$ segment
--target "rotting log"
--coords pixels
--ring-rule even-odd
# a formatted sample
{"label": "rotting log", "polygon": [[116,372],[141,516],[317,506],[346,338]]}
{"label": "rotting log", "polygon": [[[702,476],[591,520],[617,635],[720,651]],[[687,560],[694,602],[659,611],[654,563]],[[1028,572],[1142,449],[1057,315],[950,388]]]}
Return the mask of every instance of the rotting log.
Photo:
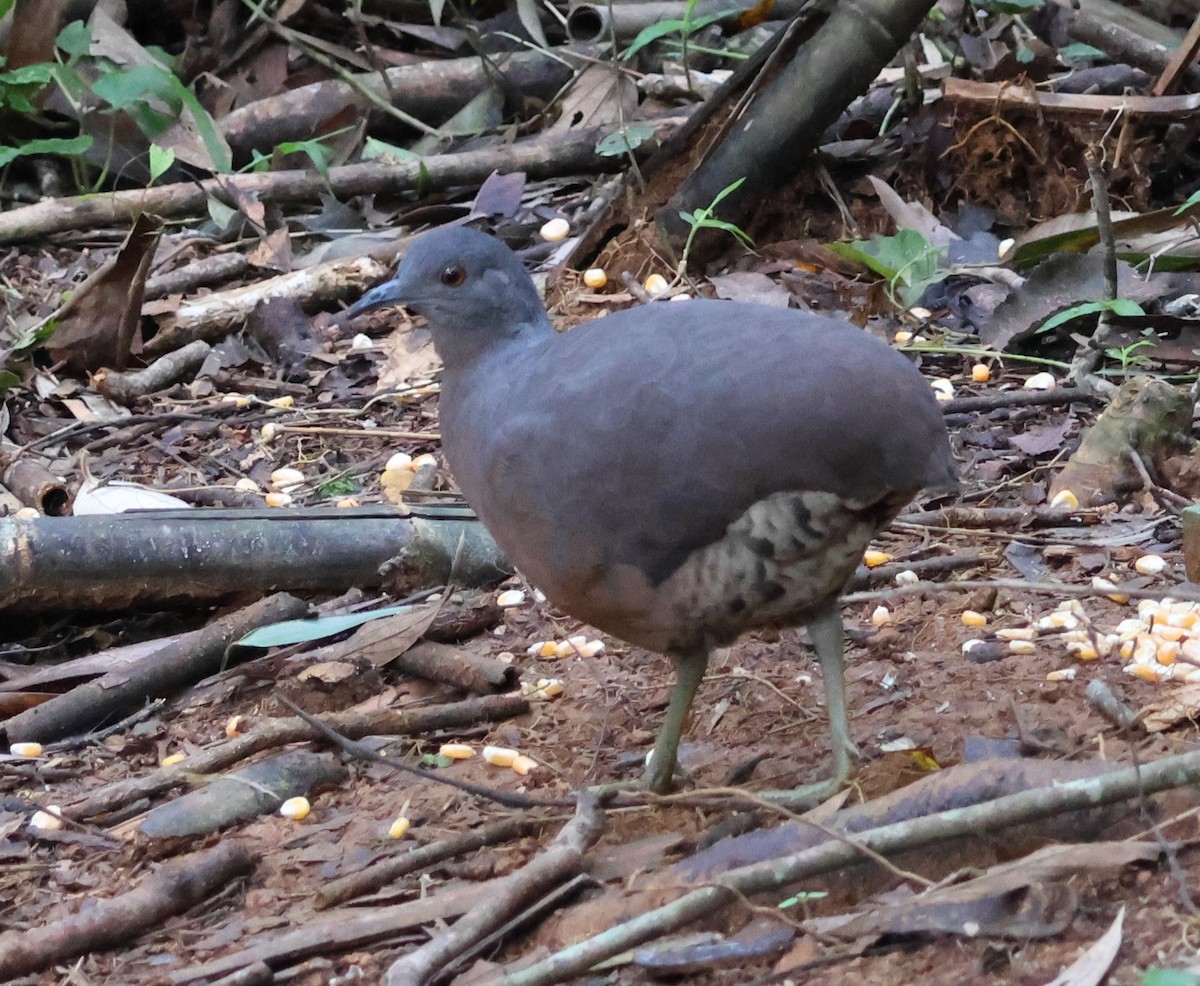
{"label": "rotting log", "polygon": [[[147,511],[77,517],[43,517],[31,520],[0,518],[0,611],[28,613],[88,609],[114,609],[179,601],[209,601],[240,593],[311,590],[341,591],[350,587],[378,587],[381,583],[380,566],[403,553],[407,572],[419,571],[428,586],[446,583],[453,565],[457,584],[480,587],[500,580],[512,572],[491,537],[465,505],[413,506],[409,515],[394,507]],[[461,537],[462,553],[455,563]]]}

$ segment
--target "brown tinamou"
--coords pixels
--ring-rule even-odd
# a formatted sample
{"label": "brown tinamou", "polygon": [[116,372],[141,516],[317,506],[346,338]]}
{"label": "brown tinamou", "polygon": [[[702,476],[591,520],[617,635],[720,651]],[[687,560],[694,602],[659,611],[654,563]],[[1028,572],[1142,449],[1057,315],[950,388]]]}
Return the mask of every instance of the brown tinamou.
{"label": "brown tinamou", "polygon": [[712,650],[753,629],[805,624],[822,666],[832,742],[834,776],[791,793],[796,802],[827,796],[846,780],[855,750],[849,734],[843,679],[843,633],[838,598],[869,542],[921,488],[954,486],[953,467],[943,417],[924,378],[902,355],[856,327],[814,314],[748,303],[702,300],[650,303],[556,333],[521,261],[501,241],[469,228],[446,228],[416,239],[392,280],[368,292],[350,314],[396,302],[425,317],[444,365],[440,417],[445,457],[463,492],[513,563],[560,608],[612,635],[670,656],[678,678],[644,778],[653,791],[670,789],[681,732]]}

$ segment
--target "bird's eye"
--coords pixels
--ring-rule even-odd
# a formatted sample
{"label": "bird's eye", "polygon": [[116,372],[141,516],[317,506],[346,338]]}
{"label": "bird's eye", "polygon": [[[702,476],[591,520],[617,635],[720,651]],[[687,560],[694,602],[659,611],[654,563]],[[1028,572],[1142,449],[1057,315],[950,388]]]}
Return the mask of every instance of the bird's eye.
{"label": "bird's eye", "polygon": [[457,264],[453,264],[444,268],[440,277],[441,282],[445,285],[454,288],[462,285],[466,279],[466,272],[463,266]]}

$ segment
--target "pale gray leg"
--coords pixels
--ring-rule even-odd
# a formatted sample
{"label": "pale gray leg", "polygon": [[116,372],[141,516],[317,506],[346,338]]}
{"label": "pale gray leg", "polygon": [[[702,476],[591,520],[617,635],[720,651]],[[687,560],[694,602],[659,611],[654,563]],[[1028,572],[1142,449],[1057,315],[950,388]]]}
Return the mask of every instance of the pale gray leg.
{"label": "pale gray leg", "polygon": [[677,754],[681,736],[686,724],[687,717],[708,663],[708,651],[704,651],[680,657],[672,657],[677,677],[661,727],[657,736],[652,756],[643,776],[643,782],[653,792],[662,794],[670,791],[677,761]]}
{"label": "pale gray leg", "polygon": [[838,791],[849,776],[853,760],[859,755],[849,733],[844,676],[844,631],[839,607],[836,601],[832,606],[816,615],[806,625],[822,669],[833,760],[833,774],[828,779],[788,791],[765,792],[762,796],[774,802],[796,808],[810,806],[826,799]]}

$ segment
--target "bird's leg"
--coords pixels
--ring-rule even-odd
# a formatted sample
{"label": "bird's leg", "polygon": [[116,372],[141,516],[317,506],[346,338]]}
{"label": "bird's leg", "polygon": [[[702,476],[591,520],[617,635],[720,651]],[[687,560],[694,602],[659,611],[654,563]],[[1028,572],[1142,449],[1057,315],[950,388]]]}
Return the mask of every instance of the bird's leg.
{"label": "bird's leg", "polygon": [[686,724],[687,717],[708,663],[708,651],[700,651],[672,658],[676,671],[676,682],[648,764],[643,777],[643,782],[650,791],[661,794],[669,792],[677,763],[677,754],[681,736]]}
{"label": "bird's leg", "polygon": [[844,631],[839,607],[836,600],[831,606],[814,616],[807,624],[810,639],[816,651],[822,670],[833,758],[833,774],[828,779],[787,791],[764,792],[763,796],[771,801],[795,808],[807,807],[825,800],[839,790],[850,774],[853,759],[858,757],[859,753],[850,737],[848,722],[844,675]]}

